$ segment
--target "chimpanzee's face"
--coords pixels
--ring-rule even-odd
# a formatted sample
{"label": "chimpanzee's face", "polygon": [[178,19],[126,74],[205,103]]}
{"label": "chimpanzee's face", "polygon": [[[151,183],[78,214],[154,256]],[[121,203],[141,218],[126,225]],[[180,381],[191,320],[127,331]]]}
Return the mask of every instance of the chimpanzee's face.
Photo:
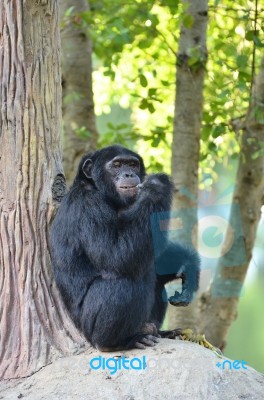
{"label": "chimpanzee's face", "polygon": [[114,184],[116,189],[120,196],[124,199],[131,200],[135,198],[138,192],[138,186],[141,182],[140,177],[140,162],[138,158],[134,156],[125,154],[123,155],[119,155],[113,158],[113,159],[106,163],[105,168],[107,172],[110,176]]}
{"label": "chimpanzee's face", "polygon": [[101,192],[105,199],[110,205],[121,209],[133,204],[137,198],[137,195],[140,189],[138,185],[144,180],[145,174],[145,168],[142,158],[136,153],[118,145],[113,145],[97,151],[84,157],[79,166],[79,171],[75,180],[75,184],[78,184],[79,180],[90,187],[96,188],[99,192]]}

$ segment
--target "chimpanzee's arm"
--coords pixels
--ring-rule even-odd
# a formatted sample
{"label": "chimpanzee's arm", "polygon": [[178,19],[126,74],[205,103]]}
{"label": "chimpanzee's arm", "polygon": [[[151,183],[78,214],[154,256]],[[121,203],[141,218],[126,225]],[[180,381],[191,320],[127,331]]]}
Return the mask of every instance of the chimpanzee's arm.
{"label": "chimpanzee's arm", "polygon": [[[151,175],[142,186],[140,193],[136,202],[126,210],[122,211],[119,215],[118,220],[108,219],[100,220],[99,215],[93,220],[98,222],[92,227],[89,220],[89,214],[84,212],[83,219],[82,242],[86,253],[88,257],[96,267],[107,272],[113,272],[125,276],[137,276],[142,272],[146,272],[150,262],[154,260],[150,221],[150,213],[169,210],[170,204],[172,185],[167,176],[163,174]],[[90,224],[90,230],[86,229]]]}

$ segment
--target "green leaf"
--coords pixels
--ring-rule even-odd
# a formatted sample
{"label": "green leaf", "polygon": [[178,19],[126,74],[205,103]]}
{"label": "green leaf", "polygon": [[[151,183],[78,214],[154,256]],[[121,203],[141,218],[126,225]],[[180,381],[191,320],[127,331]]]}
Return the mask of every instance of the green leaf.
{"label": "green leaf", "polygon": [[155,95],[157,91],[157,88],[150,88],[148,91],[148,96],[151,97]]}
{"label": "green leaf", "polygon": [[215,138],[219,137],[220,136],[225,133],[226,127],[223,125],[216,125],[218,126],[214,126],[212,133],[212,137]]}
{"label": "green leaf", "polygon": [[210,142],[208,145],[208,149],[213,152],[216,152],[217,148],[216,144],[214,142]]}
{"label": "green leaf", "polygon": [[149,109],[150,113],[154,113],[155,112],[155,108],[152,103],[148,103],[148,111]]}
{"label": "green leaf", "polygon": [[238,55],[236,58],[237,65],[239,68],[243,68],[247,66],[248,64],[249,57],[245,55]]}
{"label": "green leaf", "polygon": [[254,41],[255,45],[258,47],[264,47],[264,43],[260,40],[259,35],[260,30],[250,30],[249,32],[248,30],[245,36],[246,40],[250,41]]}
{"label": "green leaf", "polygon": [[140,104],[139,107],[139,108],[144,110],[148,108],[148,103],[147,99],[143,99]]}
{"label": "green leaf", "polygon": [[92,133],[84,126],[80,127],[79,127],[74,130],[75,134],[80,137],[83,138],[88,138],[92,136]]}
{"label": "green leaf", "polygon": [[138,47],[141,49],[145,49],[150,47],[151,43],[149,39],[147,38],[143,38],[145,39],[140,40],[138,44]]}
{"label": "green leaf", "polygon": [[175,12],[178,7],[179,3],[179,0],[160,0],[160,5],[162,6],[166,6],[173,10]]}
{"label": "green leaf", "polygon": [[258,31],[252,30],[250,30],[246,32],[245,39],[249,41],[253,41],[256,36],[258,35],[259,31],[257,30]]}
{"label": "green leaf", "polygon": [[251,75],[248,73],[243,71],[239,71],[238,77],[239,81],[246,82],[244,81],[250,82],[251,79]]}
{"label": "green leaf", "polygon": [[146,75],[140,74],[139,77],[140,83],[142,87],[146,87],[148,86],[148,82],[145,76]]}
{"label": "green leaf", "polygon": [[211,126],[204,126],[202,130],[202,136],[201,134],[202,140],[206,140],[204,141],[208,140],[208,139],[210,135],[212,130]]}
{"label": "green leaf", "polygon": [[89,25],[90,24],[93,22],[92,16],[90,11],[83,11],[85,12],[81,12],[80,15],[80,16],[85,23]]}
{"label": "green leaf", "polygon": [[159,137],[155,137],[152,141],[152,143],[151,143],[153,147],[158,147],[158,146],[160,142],[160,138]]}
{"label": "green leaf", "polygon": [[258,36],[254,36],[253,40],[254,40],[255,45],[258,47],[264,47],[264,42],[262,42]]}
{"label": "green leaf", "polygon": [[66,10],[65,15],[67,17],[71,16],[75,8],[76,7],[72,6],[70,7]]}
{"label": "green leaf", "polygon": [[171,84],[169,82],[165,80],[161,80],[162,85],[167,87],[168,86]]}
{"label": "green leaf", "polygon": [[109,69],[108,69],[103,72],[104,76],[108,76],[111,77],[112,80],[114,80],[115,76],[115,72],[113,70]]}
{"label": "green leaf", "polygon": [[107,123],[107,127],[113,130],[115,129],[115,125],[114,127],[113,123],[109,122]]}
{"label": "green leaf", "polygon": [[237,52],[237,48],[233,45],[231,44],[227,44],[226,43],[225,48],[224,50],[226,55],[230,57],[234,57],[235,56]]}
{"label": "green leaf", "polygon": [[152,140],[154,138],[151,136],[144,136],[144,141]]}
{"label": "green leaf", "polygon": [[199,158],[200,161],[202,161],[206,159],[208,155],[208,153],[200,153]]}

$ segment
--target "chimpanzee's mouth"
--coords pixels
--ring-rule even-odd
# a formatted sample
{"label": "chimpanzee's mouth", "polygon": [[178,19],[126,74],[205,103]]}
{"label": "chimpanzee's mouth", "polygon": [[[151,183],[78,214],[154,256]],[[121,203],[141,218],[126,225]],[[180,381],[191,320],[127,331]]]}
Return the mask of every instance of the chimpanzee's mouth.
{"label": "chimpanzee's mouth", "polygon": [[137,195],[138,191],[137,185],[129,186],[121,185],[123,186],[119,186],[118,190],[121,195],[126,196],[133,196],[133,197]]}
{"label": "chimpanzee's mouth", "polygon": [[133,189],[134,189],[138,186],[134,185],[136,186],[120,186],[120,189],[126,190]]}

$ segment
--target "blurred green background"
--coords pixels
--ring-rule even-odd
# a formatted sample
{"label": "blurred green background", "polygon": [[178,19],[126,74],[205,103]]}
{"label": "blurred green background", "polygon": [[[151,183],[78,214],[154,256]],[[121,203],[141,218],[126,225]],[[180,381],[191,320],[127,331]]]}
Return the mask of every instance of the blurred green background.
{"label": "blurred green background", "polygon": [[[264,259],[264,246],[261,247],[256,247],[253,256],[253,261],[248,272],[243,293],[238,308],[238,317],[231,327],[228,335],[227,346],[224,354],[231,359],[237,359],[246,361],[251,366],[257,370],[264,373]],[[259,260],[254,261],[254,256],[257,260],[257,253],[259,256]],[[264,221],[262,221],[263,227],[264,229]],[[264,237],[262,236],[262,242]],[[260,263],[260,258],[262,259]]]}

